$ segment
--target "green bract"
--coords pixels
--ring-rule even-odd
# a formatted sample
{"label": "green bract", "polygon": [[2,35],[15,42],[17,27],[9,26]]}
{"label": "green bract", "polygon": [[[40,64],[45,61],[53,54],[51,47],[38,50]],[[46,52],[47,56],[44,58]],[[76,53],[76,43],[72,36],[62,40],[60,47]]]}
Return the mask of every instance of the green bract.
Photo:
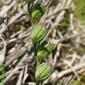
{"label": "green bract", "polygon": [[34,6],[33,10],[32,8],[31,17],[33,22],[35,22],[39,20],[44,13],[44,11],[40,5],[39,4],[35,6]]}
{"label": "green bract", "polygon": [[37,53],[37,58],[39,61],[43,61],[47,56],[48,58],[48,56],[54,49],[55,45],[51,43],[47,43],[44,45],[42,45],[38,48]]}
{"label": "green bract", "polygon": [[40,41],[44,38],[48,31],[44,26],[40,25],[35,25],[33,26],[32,35],[32,39],[33,43]]}
{"label": "green bract", "polygon": [[36,81],[42,81],[46,79],[52,74],[53,70],[48,64],[44,63],[41,64],[37,66],[35,75]]}

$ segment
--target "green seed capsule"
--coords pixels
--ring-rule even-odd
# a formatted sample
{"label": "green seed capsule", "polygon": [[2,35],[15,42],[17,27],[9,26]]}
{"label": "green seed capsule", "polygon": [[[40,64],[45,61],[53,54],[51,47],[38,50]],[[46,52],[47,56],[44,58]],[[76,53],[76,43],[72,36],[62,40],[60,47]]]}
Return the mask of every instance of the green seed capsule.
{"label": "green seed capsule", "polygon": [[36,81],[42,81],[46,79],[52,74],[53,70],[48,64],[44,63],[41,64],[37,66],[35,75]]}
{"label": "green seed capsule", "polygon": [[47,43],[44,45],[42,45],[38,48],[37,53],[37,59],[40,61],[42,61],[49,56],[49,55],[54,49],[54,47],[55,45],[51,43]]}
{"label": "green seed capsule", "polygon": [[40,25],[36,25],[33,27],[32,34],[32,39],[33,43],[41,41],[45,36],[46,35],[48,31],[44,26]]}
{"label": "green seed capsule", "polygon": [[55,45],[51,43],[49,43],[44,46],[48,51],[49,53],[52,52],[55,47]]}
{"label": "green seed capsule", "polygon": [[44,11],[40,5],[39,3],[38,5],[34,6],[33,10],[32,8],[31,16],[32,20],[34,23],[38,21],[44,13]]}
{"label": "green seed capsule", "polygon": [[48,58],[49,53],[45,50],[41,50],[37,53],[37,57],[39,61],[43,61],[47,56]]}

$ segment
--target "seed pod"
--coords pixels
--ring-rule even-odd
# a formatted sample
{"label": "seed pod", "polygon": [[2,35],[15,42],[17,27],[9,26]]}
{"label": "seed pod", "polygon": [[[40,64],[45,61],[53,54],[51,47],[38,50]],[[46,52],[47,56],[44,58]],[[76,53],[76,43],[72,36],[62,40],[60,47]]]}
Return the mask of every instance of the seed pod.
{"label": "seed pod", "polygon": [[32,32],[32,39],[33,43],[40,41],[44,38],[48,31],[44,26],[40,25],[34,25]]}
{"label": "seed pod", "polygon": [[49,55],[54,49],[55,45],[51,43],[46,43],[45,45],[41,45],[38,49],[37,52],[37,57],[39,61],[42,61],[49,56]]}
{"label": "seed pod", "polygon": [[41,8],[40,4],[37,4],[37,5],[33,7],[31,14],[32,21],[35,23],[35,22],[39,22],[38,21],[44,13],[44,11],[42,7]]}
{"label": "seed pod", "polygon": [[55,45],[51,43],[49,43],[44,46],[48,51],[49,53],[52,52],[52,51],[55,47]]}
{"label": "seed pod", "polygon": [[35,75],[36,81],[42,81],[46,79],[52,74],[53,70],[48,64],[44,63],[41,64],[37,66]]}

